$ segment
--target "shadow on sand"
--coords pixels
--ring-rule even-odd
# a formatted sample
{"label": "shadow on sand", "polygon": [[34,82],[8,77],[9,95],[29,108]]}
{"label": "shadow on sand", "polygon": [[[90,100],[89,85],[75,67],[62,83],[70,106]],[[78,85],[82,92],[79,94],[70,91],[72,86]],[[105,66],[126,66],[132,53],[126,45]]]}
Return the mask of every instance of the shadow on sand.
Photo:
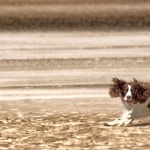
{"label": "shadow on sand", "polygon": [[144,126],[142,127],[146,126],[150,126],[150,123],[137,123],[139,124],[134,124],[129,127],[141,127]]}

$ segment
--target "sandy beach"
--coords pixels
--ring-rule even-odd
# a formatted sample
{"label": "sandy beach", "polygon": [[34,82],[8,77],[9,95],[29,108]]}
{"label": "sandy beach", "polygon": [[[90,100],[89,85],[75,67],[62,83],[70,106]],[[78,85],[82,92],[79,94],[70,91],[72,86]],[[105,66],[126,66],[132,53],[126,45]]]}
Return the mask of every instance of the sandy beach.
{"label": "sandy beach", "polygon": [[137,120],[129,127],[108,127],[104,126],[104,122],[117,118],[122,112],[122,107],[119,99],[111,99],[108,94],[109,87],[112,77],[122,78],[126,80],[130,80],[134,77],[140,80],[150,82],[149,74],[150,72],[150,32],[111,32],[107,33],[93,32],[77,32],[73,33],[69,32],[51,32],[47,33],[41,32],[30,33],[24,32],[10,32],[0,33],[0,113],[0,149],[17,149],[22,150],[26,149],[47,150],[102,150],[111,149],[134,150],[141,149],[148,150],[150,146],[149,136],[150,132],[150,118],[144,118]]}

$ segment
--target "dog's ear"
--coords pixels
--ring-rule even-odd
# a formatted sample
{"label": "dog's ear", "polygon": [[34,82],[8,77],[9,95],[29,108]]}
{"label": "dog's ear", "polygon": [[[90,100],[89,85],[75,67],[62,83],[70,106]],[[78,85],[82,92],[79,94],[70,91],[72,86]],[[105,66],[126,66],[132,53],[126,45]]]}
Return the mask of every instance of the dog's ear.
{"label": "dog's ear", "polygon": [[135,92],[137,92],[141,87],[141,86],[137,79],[133,78],[133,84],[132,82],[133,86],[132,86]]}
{"label": "dog's ear", "polygon": [[143,103],[147,100],[148,96],[147,98],[147,92],[146,94],[147,88],[146,84],[144,84],[137,81],[139,80],[133,79],[134,83],[133,81],[134,96],[133,98],[138,102]]}
{"label": "dog's ear", "polygon": [[137,81],[139,80],[137,80],[134,78],[133,77],[134,82],[133,83],[133,87],[137,94],[141,95],[145,92],[143,91],[146,91],[146,87],[143,87],[145,86],[141,83]]}
{"label": "dog's ear", "polygon": [[125,81],[117,78],[114,78],[112,79],[113,83],[110,87],[109,91],[109,95],[112,97],[119,97],[121,93],[122,89],[123,91],[123,86],[127,83]]}
{"label": "dog's ear", "polygon": [[126,84],[126,81],[116,78],[113,78],[112,80],[114,83],[115,84],[121,87],[122,87],[122,85]]}
{"label": "dog's ear", "polygon": [[137,79],[133,78],[134,84],[138,85],[139,83]]}

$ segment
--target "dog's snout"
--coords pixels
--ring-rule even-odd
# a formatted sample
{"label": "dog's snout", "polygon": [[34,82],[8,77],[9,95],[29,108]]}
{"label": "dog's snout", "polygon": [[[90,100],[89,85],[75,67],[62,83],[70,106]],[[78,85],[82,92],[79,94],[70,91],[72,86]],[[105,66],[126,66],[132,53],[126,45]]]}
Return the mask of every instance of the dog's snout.
{"label": "dog's snout", "polygon": [[127,99],[131,99],[131,96],[129,95],[128,94]]}

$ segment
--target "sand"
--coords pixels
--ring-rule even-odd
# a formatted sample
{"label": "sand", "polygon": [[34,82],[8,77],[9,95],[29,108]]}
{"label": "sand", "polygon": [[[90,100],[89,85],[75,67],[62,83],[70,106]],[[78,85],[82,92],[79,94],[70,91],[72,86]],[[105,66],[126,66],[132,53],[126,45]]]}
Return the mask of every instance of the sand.
{"label": "sand", "polygon": [[122,107],[119,99],[111,99],[108,94],[108,90],[112,77],[116,77],[130,80],[134,77],[144,81],[150,81],[149,77],[150,69],[150,46],[149,42],[150,36],[149,32],[101,33],[96,32],[88,33],[81,32],[75,33],[46,33],[42,32],[36,33],[10,32],[0,33],[0,70],[0,149],[16,149],[23,150],[27,149],[46,150],[99,150],[114,149],[131,150],[141,149],[148,150],[150,146],[150,142],[149,138],[150,132],[150,117],[136,120],[129,127],[108,127],[104,126],[105,122],[116,118],[120,116],[122,111]]}

